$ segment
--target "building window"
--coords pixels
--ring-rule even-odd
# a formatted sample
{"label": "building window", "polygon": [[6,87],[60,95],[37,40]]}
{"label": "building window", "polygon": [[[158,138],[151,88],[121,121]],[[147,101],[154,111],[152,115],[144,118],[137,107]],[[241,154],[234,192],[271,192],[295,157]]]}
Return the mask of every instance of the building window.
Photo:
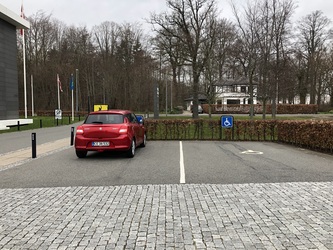
{"label": "building window", "polygon": [[227,102],[227,104],[240,104],[240,100],[238,99],[228,99]]}
{"label": "building window", "polygon": [[246,93],[246,86],[241,86],[241,91],[242,93]]}
{"label": "building window", "polygon": [[232,87],[230,86],[225,86],[224,89],[223,93],[224,91],[224,93],[228,93],[232,92]]}

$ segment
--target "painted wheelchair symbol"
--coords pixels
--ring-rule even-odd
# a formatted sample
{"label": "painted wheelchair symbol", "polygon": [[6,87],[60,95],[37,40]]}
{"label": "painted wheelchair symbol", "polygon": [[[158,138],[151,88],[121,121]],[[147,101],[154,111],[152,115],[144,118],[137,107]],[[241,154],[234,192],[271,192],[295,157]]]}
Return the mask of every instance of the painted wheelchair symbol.
{"label": "painted wheelchair symbol", "polygon": [[224,126],[226,127],[230,127],[232,125],[227,117],[226,119],[225,117]]}

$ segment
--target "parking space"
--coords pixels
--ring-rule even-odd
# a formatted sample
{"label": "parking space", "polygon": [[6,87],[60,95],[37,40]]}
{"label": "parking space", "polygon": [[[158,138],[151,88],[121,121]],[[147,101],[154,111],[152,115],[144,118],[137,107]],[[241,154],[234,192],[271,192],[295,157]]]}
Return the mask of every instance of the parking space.
{"label": "parking space", "polygon": [[[87,158],[81,159],[76,157],[73,147],[65,146],[61,140],[61,150],[55,151],[56,145],[52,144],[52,151],[45,153],[34,159],[29,158],[9,166],[3,166],[4,171],[0,171],[0,188],[7,188],[82,186],[146,185],[151,184],[224,184],[291,182],[325,182],[333,180],[333,156],[314,152],[276,143],[201,141],[150,141],[145,148],[137,148],[135,157],[131,159],[127,158],[125,154],[89,152]],[[2,155],[4,163],[7,155]]]}
{"label": "parking space", "polygon": [[208,141],[202,142],[188,141],[183,143],[186,175],[186,183],[214,183],[221,184],[244,183],[260,183],[283,182],[322,181],[333,181],[333,156],[302,149],[287,145],[265,142],[214,142]]}

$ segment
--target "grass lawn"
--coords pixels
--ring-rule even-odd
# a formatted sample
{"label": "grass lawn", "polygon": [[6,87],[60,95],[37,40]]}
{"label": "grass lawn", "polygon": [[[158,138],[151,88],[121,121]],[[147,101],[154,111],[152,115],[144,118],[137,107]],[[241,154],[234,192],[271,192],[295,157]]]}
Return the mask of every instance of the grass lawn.
{"label": "grass lawn", "polygon": [[[39,117],[34,117],[32,118],[28,117],[29,119],[33,119],[33,124],[23,125],[19,127],[18,126],[14,126],[9,129],[5,130],[0,130],[0,134],[3,133],[13,132],[18,131],[30,130],[35,129],[49,127],[53,127],[57,126],[73,124],[74,123],[79,122],[79,117],[75,117],[74,121],[72,121],[71,117],[62,117],[64,118],[60,120],[56,120],[54,117],[46,116],[41,117],[37,116]],[[81,116],[80,120],[82,121],[83,118]],[[20,119],[24,119],[24,117],[20,117]]]}

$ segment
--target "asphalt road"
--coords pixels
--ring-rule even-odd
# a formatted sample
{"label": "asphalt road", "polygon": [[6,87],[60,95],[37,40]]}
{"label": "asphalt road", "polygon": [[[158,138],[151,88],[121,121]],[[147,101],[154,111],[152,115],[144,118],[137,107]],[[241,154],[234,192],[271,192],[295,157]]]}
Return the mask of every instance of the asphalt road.
{"label": "asphalt road", "polygon": [[64,187],[77,186],[107,186],[130,185],[161,184],[230,184],[253,183],[300,182],[320,182],[333,181],[333,156],[275,143],[259,142],[193,141],[148,141],[146,148],[137,148],[135,157],[131,159],[122,154],[89,152],[88,156],[84,159],[77,159],[73,147],[45,155],[8,169],[0,171],[0,188]]}

